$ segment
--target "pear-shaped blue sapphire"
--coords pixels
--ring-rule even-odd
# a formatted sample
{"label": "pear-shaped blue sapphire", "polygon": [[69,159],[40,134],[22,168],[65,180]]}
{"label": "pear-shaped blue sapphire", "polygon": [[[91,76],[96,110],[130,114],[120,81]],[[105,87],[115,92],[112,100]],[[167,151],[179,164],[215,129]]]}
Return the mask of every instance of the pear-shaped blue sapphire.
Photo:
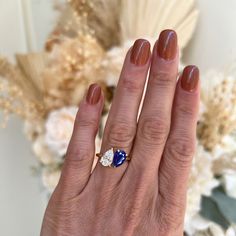
{"label": "pear-shaped blue sapphire", "polygon": [[112,164],[114,168],[115,166],[115,168],[120,166],[125,162],[127,155],[125,151],[121,150],[117,150],[114,154],[113,162]]}

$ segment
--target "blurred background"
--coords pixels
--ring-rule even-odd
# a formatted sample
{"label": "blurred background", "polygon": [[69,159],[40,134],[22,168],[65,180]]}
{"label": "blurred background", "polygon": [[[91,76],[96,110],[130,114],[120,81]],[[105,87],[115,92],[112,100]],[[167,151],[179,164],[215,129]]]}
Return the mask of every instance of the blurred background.
{"label": "blurred background", "polygon": [[[31,144],[24,135],[22,123],[20,119],[15,117],[11,117],[6,127],[0,130],[0,219],[0,235],[8,236],[17,235],[28,236],[39,235],[40,228],[47,200],[41,181],[37,178],[32,177],[32,172],[30,168],[37,164],[31,149]],[[200,11],[199,20],[193,37],[188,45],[184,50],[183,62],[185,63],[198,65],[203,73],[212,68],[222,70],[236,59],[236,31],[235,24],[236,0],[197,0],[196,3]],[[50,0],[0,0],[0,55],[8,57],[13,63],[15,53],[24,53],[42,50],[49,34],[53,28],[58,14],[53,7],[54,1]]]}

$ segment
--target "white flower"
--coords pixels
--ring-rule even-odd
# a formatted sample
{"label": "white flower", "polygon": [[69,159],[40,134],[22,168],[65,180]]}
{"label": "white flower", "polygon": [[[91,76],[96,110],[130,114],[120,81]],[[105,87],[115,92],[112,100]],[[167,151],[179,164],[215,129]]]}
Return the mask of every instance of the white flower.
{"label": "white flower", "polygon": [[192,219],[190,223],[189,224],[188,235],[193,236],[201,236],[205,235],[214,236],[222,236],[224,235],[223,231],[220,226],[219,226],[212,222],[204,218],[198,214],[196,214]]}
{"label": "white flower", "polygon": [[57,160],[55,159],[59,159],[59,157],[49,149],[45,142],[45,138],[44,135],[42,135],[38,137],[33,144],[33,150],[36,156],[42,164],[47,165],[54,163]]}
{"label": "white flower", "polygon": [[104,68],[106,73],[105,80],[108,86],[115,86],[117,85],[120,74],[124,60],[126,54],[132,44],[132,42],[126,42],[123,46],[119,47],[114,47],[109,51],[107,53],[104,60],[102,61],[102,65]]}
{"label": "white flower", "polygon": [[218,159],[219,158],[223,155],[232,153],[236,152],[236,139],[235,137],[231,135],[226,135],[228,136],[223,137],[222,142],[220,144],[216,145],[215,149],[214,149],[212,154],[214,159]]}
{"label": "white flower", "polygon": [[191,222],[189,225],[189,231],[188,235],[191,236],[236,236],[236,233],[233,227],[233,226],[227,229],[227,230],[225,233],[223,230],[220,226],[215,223],[208,220],[197,214],[193,217]]}
{"label": "white flower", "polygon": [[76,115],[78,108],[76,107],[66,107],[59,110],[54,111],[50,113],[45,125],[46,131],[45,137],[45,141],[49,148],[54,152],[60,156],[62,156],[66,154],[67,148],[73,131],[74,123]]}
{"label": "white flower", "polygon": [[208,196],[211,194],[211,190],[216,187],[219,183],[214,177],[212,170],[213,159],[210,153],[206,152],[203,147],[199,144],[197,146],[197,150],[195,156],[193,160],[192,168],[189,182],[187,200],[187,206],[185,220],[185,229],[189,234],[189,226],[191,223],[193,217],[198,213],[200,209],[201,197],[203,195]]}
{"label": "white flower", "polygon": [[226,80],[227,84],[224,88],[225,90],[224,92],[220,92],[224,94],[224,98],[229,100],[230,101],[232,93],[232,89],[234,88],[235,82],[235,77],[236,69],[235,65],[232,65],[224,71],[210,70],[204,75],[204,79],[202,79],[201,84],[202,99],[204,103],[205,102],[210,98],[210,100],[215,93],[214,89],[216,88],[221,89],[222,87],[222,82]]}
{"label": "white flower", "polygon": [[226,236],[236,236],[236,229],[235,225],[231,227],[226,231]]}
{"label": "white flower", "polygon": [[43,170],[42,176],[42,180],[43,184],[50,193],[52,193],[57,185],[59,181],[61,175],[61,171],[59,170],[51,171],[44,169],[46,170]]}
{"label": "white flower", "polygon": [[227,170],[229,171],[225,171],[224,176],[223,174],[222,180],[224,187],[225,190],[228,196],[230,196],[234,198],[236,198],[236,171],[232,170]]}
{"label": "white flower", "polygon": [[199,110],[199,114],[198,118],[199,116],[198,120],[202,120],[202,118],[204,114],[206,111],[206,107],[203,101],[201,99],[200,102]]}

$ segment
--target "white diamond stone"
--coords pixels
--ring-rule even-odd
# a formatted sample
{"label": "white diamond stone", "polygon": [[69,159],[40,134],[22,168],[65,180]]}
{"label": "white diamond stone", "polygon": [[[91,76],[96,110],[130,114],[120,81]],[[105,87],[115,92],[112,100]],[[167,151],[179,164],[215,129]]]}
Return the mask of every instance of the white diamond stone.
{"label": "white diamond stone", "polygon": [[111,149],[104,153],[105,154],[101,157],[100,162],[103,166],[108,167],[106,166],[111,166],[111,163],[112,165],[114,155],[113,148],[111,148]]}

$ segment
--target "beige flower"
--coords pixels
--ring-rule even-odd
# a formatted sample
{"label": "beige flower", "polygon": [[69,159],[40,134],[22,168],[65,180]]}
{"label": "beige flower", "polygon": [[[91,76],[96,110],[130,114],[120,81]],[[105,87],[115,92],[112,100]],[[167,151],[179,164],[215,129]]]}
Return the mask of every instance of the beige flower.
{"label": "beige flower", "polygon": [[42,135],[38,137],[33,144],[33,150],[36,156],[43,165],[49,165],[59,161],[59,159],[60,157],[49,149],[45,142],[45,138],[44,135]]}
{"label": "beige flower", "polygon": [[198,127],[198,137],[200,142],[207,150],[212,151],[219,145],[222,145],[223,140],[226,136],[231,134],[236,128],[236,89],[235,70],[232,68],[227,71],[223,72],[212,71],[206,74],[202,82],[202,92],[201,96],[202,102],[205,107],[205,109],[201,116],[201,118]]}
{"label": "beige flower", "polygon": [[48,147],[59,156],[64,156],[66,153],[67,149],[73,130],[74,123],[76,115],[78,108],[76,107],[64,107],[64,108],[57,110],[53,111],[50,113],[45,125],[46,132],[45,133],[45,142]]}
{"label": "beige flower", "polygon": [[44,169],[46,170],[43,170],[42,176],[42,180],[43,184],[50,193],[52,193],[57,185],[59,181],[61,173],[61,171],[60,170],[56,170],[52,171],[48,170]]}

